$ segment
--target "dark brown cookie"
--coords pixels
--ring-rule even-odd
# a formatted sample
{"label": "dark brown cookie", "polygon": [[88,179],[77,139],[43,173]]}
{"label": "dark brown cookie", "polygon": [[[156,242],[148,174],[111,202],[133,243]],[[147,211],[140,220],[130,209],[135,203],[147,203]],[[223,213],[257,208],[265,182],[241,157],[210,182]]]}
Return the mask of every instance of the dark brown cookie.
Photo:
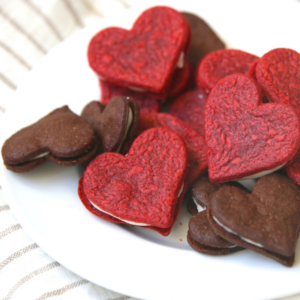
{"label": "dark brown cookie", "polygon": [[6,168],[15,172],[27,172],[35,168],[47,160],[51,160],[62,166],[72,166],[85,163],[94,158],[97,152],[99,145],[99,140],[95,134],[93,128],[82,118],[72,112],[66,105],[55,110],[35,123],[19,131],[6,140],[2,148],[2,155]]}
{"label": "dark brown cookie", "polygon": [[193,67],[196,67],[199,61],[207,54],[213,51],[224,49],[225,45],[216,34],[210,27],[209,25],[205,23],[202,19],[195,15],[187,12],[181,12],[185,19],[190,25],[192,33],[191,45],[187,60]]}
{"label": "dark brown cookie", "polygon": [[233,181],[222,184],[216,183],[212,183],[207,176],[204,176],[199,178],[193,183],[192,188],[192,197],[189,201],[187,207],[189,212],[193,215],[205,209],[210,203],[213,193],[220,189],[223,185],[234,186],[248,192],[249,192],[243,185],[238,182]]}
{"label": "dark brown cookie", "polygon": [[81,116],[89,123],[93,126],[101,141],[103,152],[118,152],[123,154],[127,153],[135,137],[137,129],[139,124],[140,114],[139,106],[135,100],[129,97],[119,96],[115,96],[106,106],[97,101],[90,102],[83,110]]}
{"label": "dark brown cookie", "polygon": [[215,255],[223,255],[233,253],[242,250],[243,248],[237,246],[225,240],[217,235],[212,229],[208,221],[206,211],[202,211],[191,218],[189,222],[189,229],[187,237],[187,241],[192,248],[198,252],[206,254]]}
{"label": "dark brown cookie", "polygon": [[228,186],[223,187],[213,194],[210,205],[208,209],[209,221],[214,231],[225,239],[242,247],[247,248],[276,260],[286,266],[293,266],[295,250],[300,228],[300,188],[293,181],[286,177],[276,174],[271,174],[259,179],[254,188],[251,194],[237,188]]}

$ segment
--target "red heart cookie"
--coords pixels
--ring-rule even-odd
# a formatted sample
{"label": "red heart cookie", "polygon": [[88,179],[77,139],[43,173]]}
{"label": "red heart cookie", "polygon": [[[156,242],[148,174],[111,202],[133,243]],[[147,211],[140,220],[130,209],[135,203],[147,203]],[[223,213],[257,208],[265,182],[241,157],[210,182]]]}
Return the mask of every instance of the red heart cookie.
{"label": "red heart cookie", "polygon": [[290,104],[292,106],[300,113],[300,54],[293,50],[289,49],[279,48],[280,49],[275,49],[265,54],[258,62],[256,68],[256,77],[259,84],[269,100],[273,102]]}
{"label": "red heart cookie", "polygon": [[170,85],[171,77],[175,69],[177,64],[187,52],[190,44],[190,27],[181,14],[173,9],[166,7],[153,7],[143,12],[134,24],[130,31],[119,28],[108,28],[99,32],[91,41],[88,48],[88,58],[91,68],[102,78],[114,84],[125,87],[140,89],[156,93],[161,93]]}
{"label": "red heart cookie", "polygon": [[239,74],[233,74],[219,81],[209,95],[206,106],[205,113],[205,130],[208,153],[208,159],[209,177],[212,182],[223,182],[241,179],[249,176],[262,177],[261,172],[266,171],[271,172],[282,167],[296,155],[300,145],[300,122],[298,114],[289,106],[284,104],[272,103],[262,104],[262,91],[255,81],[247,75]]}
{"label": "red heart cookie", "polygon": [[227,76],[232,74],[237,73],[247,74],[250,68],[254,62],[258,60],[258,57],[243,51],[231,49],[223,49],[211,53],[204,57],[198,67],[196,74],[196,83],[199,88],[210,92],[212,88],[216,85],[219,80]]}
{"label": "red heart cookie", "polygon": [[185,188],[188,189],[193,182],[207,170],[207,150],[205,141],[204,137],[180,120],[168,114],[164,113],[157,114],[153,113],[151,114],[145,114],[141,116],[140,121],[139,130],[142,131],[154,127],[165,127],[171,129],[182,137],[186,145],[187,150],[188,154],[188,169],[185,182]]}
{"label": "red heart cookie", "polygon": [[179,196],[182,189],[187,167],[187,154],[185,145],[182,139],[177,134],[170,130],[165,128],[155,128],[146,131],[137,138],[132,145],[127,156],[114,153],[105,153],[100,155],[89,164],[83,176],[83,186],[85,194],[93,206],[105,213],[122,220],[132,225],[147,226],[154,226],[162,228],[168,228],[173,224],[175,216],[174,216]]}

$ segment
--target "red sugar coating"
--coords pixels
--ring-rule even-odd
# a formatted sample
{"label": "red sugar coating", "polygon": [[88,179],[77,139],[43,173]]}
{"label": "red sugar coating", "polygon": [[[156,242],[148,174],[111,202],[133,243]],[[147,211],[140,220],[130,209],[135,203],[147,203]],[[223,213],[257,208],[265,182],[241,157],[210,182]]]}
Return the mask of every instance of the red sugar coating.
{"label": "red sugar coating", "polygon": [[197,69],[196,74],[196,84],[199,88],[210,92],[212,88],[216,85],[219,80],[229,75],[236,73],[248,74],[248,72],[253,63],[259,59],[258,57],[243,51],[231,49],[223,49],[211,53],[204,57]]}
{"label": "red sugar coating", "polygon": [[290,104],[292,106],[300,113],[300,54],[293,50],[289,49],[280,48],[272,50],[264,55],[262,57],[257,63],[256,72],[257,81],[269,100],[273,102]]}
{"label": "red sugar coating", "polygon": [[162,228],[169,228],[174,222],[176,208],[178,201],[178,196],[183,184],[185,178],[187,165],[187,154],[184,142],[179,135],[168,129],[164,128],[153,128],[143,133],[135,140],[126,157],[116,153],[105,153],[100,155],[91,162],[84,173],[83,180],[84,192],[88,199],[101,209],[121,219],[137,223],[142,223]]}
{"label": "red sugar coating", "polygon": [[290,178],[295,181],[299,186],[300,184],[300,156],[298,156],[294,161],[285,168],[287,174],[289,178]]}
{"label": "red sugar coating", "polygon": [[153,113],[151,114],[147,114],[141,115],[139,129],[140,132],[148,129],[154,127],[166,127],[173,130],[175,132],[180,135],[185,142],[187,148],[188,156],[188,169],[185,181],[185,188],[188,189],[195,180],[200,176],[206,172],[207,168],[207,150],[205,141],[204,137],[180,120],[168,114],[162,113],[157,114]]}
{"label": "red sugar coating", "polygon": [[236,180],[267,170],[271,170],[287,163],[294,157],[298,150],[300,145],[300,122],[298,114],[289,106],[284,104],[271,103],[263,104],[261,90],[255,81],[247,75],[235,74],[220,80],[210,93],[207,101],[205,113],[205,129],[208,152],[209,177],[212,182],[224,182],[232,180]]}
{"label": "red sugar coating", "polygon": [[99,83],[101,91],[101,103],[106,104],[104,105],[108,104],[111,99],[116,96],[125,96],[130,97],[136,100],[140,107],[140,113],[142,114],[144,113],[159,112],[161,107],[161,101],[154,99],[147,95],[147,93],[141,93],[137,92],[124,88],[113,85],[105,81],[99,80]]}
{"label": "red sugar coating", "polygon": [[92,38],[88,48],[88,59],[90,66],[99,76],[116,85],[126,87],[133,87],[156,93],[161,93],[167,89],[171,82],[171,77],[176,67],[177,62],[182,52],[186,54],[189,47],[191,34],[189,25],[181,14],[175,10],[167,7],[153,7],[143,12],[136,21],[130,31],[124,29],[111,27],[101,31]]}
{"label": "red sugar coating", "polygon": [[207,94],[200,90],[193,90],[185,93],[179,96],[172,104],[169,113],[174,116],[183,121],[199,133],[204,136],[204,117],[205,107],[207,99]]}

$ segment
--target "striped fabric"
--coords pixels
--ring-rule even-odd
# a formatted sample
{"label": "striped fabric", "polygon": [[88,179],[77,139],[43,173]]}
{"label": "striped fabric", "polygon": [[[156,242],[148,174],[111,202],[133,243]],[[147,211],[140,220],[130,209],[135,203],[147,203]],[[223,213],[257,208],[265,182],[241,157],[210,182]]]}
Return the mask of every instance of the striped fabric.
{"label": "striped fabric", "polygon": [[[5,112],[5,108],[12,99],[13,92],[30,69],[52,48],[77,30],[85,26],[96,18],[102,18],[115,10],[125,10],[129,5],[123,0],[95,1],[89,0],[0,0],[0,120]],[[94,299],[117,300],[134,299],[110,291],[91,283],[67,270],[41,250],[34,241],[29,238],[15,218],[5,200],[1,187],[0,188],[0,300],[21,300],[34,299],[38,300],[51,299]]]}

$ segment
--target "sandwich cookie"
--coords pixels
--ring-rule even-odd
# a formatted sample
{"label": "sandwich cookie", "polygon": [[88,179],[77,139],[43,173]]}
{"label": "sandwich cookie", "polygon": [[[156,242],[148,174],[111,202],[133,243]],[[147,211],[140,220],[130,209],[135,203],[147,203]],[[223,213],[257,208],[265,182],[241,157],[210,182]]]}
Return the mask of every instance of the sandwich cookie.
{"label": "sandwich cookie", "polygon": [[131,30],[127,30],[119,28],[113,27],[105,29],[96,34],[90,42],[88,49],[88,60],[90,66],[100,78],[116,85],[139,91],[146,91],[160,94],[169,89],[174,69],[184,67],[184,60],[190,48],[191,31],[189,25],[181,14],[175,10],[168,7],[159,6],[150,8],[143,12],[135,22]]}
{"label": "sandwich cookie", "polygon": [[135,140],[126,157],[120,154],[114,153],[103,153],[91,162],[84,173],[82,180],[79,186],[80,196],[84,195],[94,207],[104,213],[131,225],[149,227],[160,232],[165,235],[169,234],[177,216],[178,212],[178,203],[183,196],[182,195],[187,166],[187,154],[184,142],[179,135],[168,129],[164,128],[154,128],[144,132]]}
{"label": "sandwich cookie", "polygon": [[209,222],[215,232],[225,239],[242,247],[247,248],[271,258],[286,266],[292,266],[294,261],[295,251],[300,229],[300,189],[292,180],[287,177],[276,174],[270,174],[259,179],[254,188],[251,194],[237,188],[229,186],[224,186],[213,194],[208,211]]}
{"label": "sandwich cookie", "polygon": [[254,80],[247,75],[239,74],[234,74],[221,79],[209,94],[205,110],[205,135],[208,152],[208,167],[209,177],[211,181],[220,183],[230,181],[254,178],[258,178],[282,168],[294,159],[298,153],[300,145],[300,121],[299,116],[291,106],[279,103],[262,103],[262,91]]}
{"label": "sandwich cookie", "polygon": [[139,107],[137,103],[134,99],[128,97],[116,96],[106,106],[97,101],[90,102],[83,110],[81,115],[86,121],[92,125],[100,139],[103,152],[117,152],[125,154],[127,153],[135,137],[139,125],[140,113]]}
{"label": "sandwich cookie", "polygon": [[86,163],[93,159],[97,154],[99,146],[99,140],[92,126],[79,116],[73,113],[66,105],[53,111],[49,114],[35,123],[17,132],[6,140],[2,148],[2,155],[6,168],[15,172],[27,172],[37,167],[48,160],[50,160],[61,166],[73,166]]}

